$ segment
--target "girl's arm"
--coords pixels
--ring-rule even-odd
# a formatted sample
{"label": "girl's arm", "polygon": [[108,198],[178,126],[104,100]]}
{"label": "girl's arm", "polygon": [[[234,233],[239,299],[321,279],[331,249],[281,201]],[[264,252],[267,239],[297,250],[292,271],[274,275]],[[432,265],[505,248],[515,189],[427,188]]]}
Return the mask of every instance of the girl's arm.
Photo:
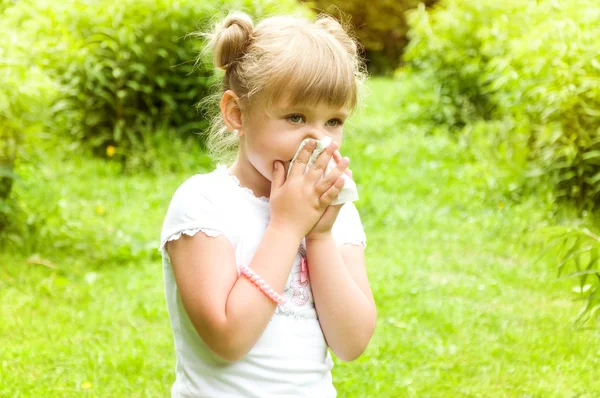
{"label": "girl's arm", "polygon": [[359,357],[365,350],[375,329],[376,321],[376,307],[367,276],[365,263],[364,248],[360,246],[350,245],[343,245],[339,247],[331,234],[327,234],[317,239],[307,239],[307,260],[309,265],[310,281],[317,311],[322,329],[328,344],[337,357],[345,361],[351,361]]}
{"label": "girl's arm", "polygon": [[[240,360],[256,343],[265,329],[275,310],[277,304],[270,299],[255,285],[245,277],[238,277],[234,250],[230,242],[224,235],[209,237],[202,233],[192,236],[182,235],[180,239],[169,242],[167,247],[179,293],[184,307],[197,332],[206,345],[218,356],[229,361]],[[290,272],[302,239],[285,230],[269,225],[249,266],[256,272],[277,292],[281,294]]]}

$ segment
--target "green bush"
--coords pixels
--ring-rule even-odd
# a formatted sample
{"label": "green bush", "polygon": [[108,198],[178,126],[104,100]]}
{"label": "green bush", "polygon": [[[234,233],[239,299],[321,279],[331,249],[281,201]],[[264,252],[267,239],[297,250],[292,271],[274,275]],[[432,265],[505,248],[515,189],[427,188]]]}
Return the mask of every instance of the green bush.
{"label": "green bush", "polygon": [[[11,189],[10,197],[0,200],[0,247],[28,253],[60,247],[67,253],[84,253],[109,245],[115,248],[98,254],[99,259],[144,255],[148,250],[137,240],[110,235],[83,220],[72,204],[80,205],[80,197],[70,197],[68,179],[78,166],[69,167],[62,159],[76,159],[87,154],[79,149],[92,147],[105,156],[111,155],[129,170],[148,170],[157,174],[208,167],[210,160],[202,151],[193,132],[205,123],[195,110],[196,104],[210,87],[215,72],[210,64],[199,64],[199,69],[191,73],[201,43],[184,39],[185,35],[211,23],[232,9],[243,10],[255,16],[263,16],[276,12],[299,12],[308,14],[308,10],[292,1],[257,0],[200,2],[167,0],[129,1],[118,5],[103,1],[79,1],[53,2],[42,0],[20,0],[0,14],[0,162],[0,184]],[[125,87],[127,101],[119,118],[113,106],[118,96],[115,76],[128,76]],[[128,122],[125,129],[118,130],[119,119]],[[116,63],[124,70],[118,73],[110,66]],[[155,37],[151,43],[144,41],[148,33]],[[130,62],[125,62],[125,54],[130,50]],[[113,37],[98,42],[100,35]],[[159,81],[164,78],[164,89],[160,89]],[[135,72],[146,67],[146,74]],[[164,51],[171,51],[163,60]],[[94,168],[103,167],[100,161]],[[106,165],[120,167],[119,163]]]}
{"label": "green bush", "polygon": [[[431,12],[421,7],[408,14],[410,43],[405,54],[406,68],[398,72],[399,78],[408,80],[418,91],[403,100],[407,104],[416,101],[417,106],[407,112],[432,129],[441,123],[456,135],[473,132],[472,123],[478,123],[484,130],[487,123],[491,126],[489,134],[506,138],[513,154],[525,154],[528,160],[527,175],[532,186],[548,180],[555,188],[556,196],[572,199],[582,207],[594,208],[600,199],[600,54],[597,50],[597,39],[600,35],[600,5],[594,0],[527,1],[515,0],[500,2],[489,0],[470,2],[455,0],[442,0]],[[504,126],[498,130],[498,121]]]}
{"label": "green bush", "polygon": [[[48,114],[47,105],[56,94],[56,87],[50,79],[29,61],[28,48],[27,44],[19,40],[19,36],[15,34],[11,35],[4,31],[0,31],[0,42],[6,43],[10,42],[11,46],[0,46],[0,233],[8,234],[16,222],[19,205],[10,195],[17,181],[19,163],[27,162],[30,157],[24,154],[23,142],[29,136],[40,130]],[[0,242],[6,241],[4,236]]]}
{"label": "green bush", "polygon": [[327,0],[301,0],[317,12],[326,12],[337,17],[340,11],[345,15],[349,16],[355,28],[355,34],[364,47],[370,73],[375,74],[387,74],[392,72],[400,63],[402,52],[408,41],[406,36],[408,28],[404,15],[407,10],[414,8],[420,3],[430,6],[438,0],[373,0],[366,8],[363,0],[347,0],[342,2]]}
{"label": "green bush", "polygon": [[[0,91],[0,232],[5,229],[8,222],[8,215],[10,211],[7,203],[7,199],[11,191],[14,178],[13,172],[16,149],[16,135],[13,129],[8,126],[7,114],[9,110],[7,102]],[[0,0],[0,15],[11,3],[7,0]],[[5,74],[0,71],[0,86],[7,80]]]}
{"label": "green bush", "polygon": [[538,235],[545,247],[543,254],[539,259],[546,258],[556,265],[558,277],[576,281],[573,291],[576,295],[575,299],[584,300],[586,304],[575,323],[576,326],[599,325],[600,319],[600,237],[586,227],[580,226],[554,226],[544,228],[538,231]]}
{"label": "green bush", "polygon": [[50,128],[55,132],[63,132],[76,142],[82,142],[100,155],[117,158],[125,162],[133,158],[138,163],[153,162],[145,154],[150,149],[151,135],[158,130],[173,130],[180,136],[190,136],[201,131],[208,123],[197,112],[196,105],[209,91],[215,80],[212,66],[200,62],[195,69],[194,60],[203,44],[196,40],[186,39],[186,35],[197,29],[206,29],[216,14],[224,14],[229,8],[243,9],[256,16],[278,11],[283,12],[303,9],[293,1],[256,0],[251,1],[132,0],[118,2],[69,0],[61,2],[45,0],[22,0],[3,14],[3,30],[19,32],[23,39],[30,42],[32,59],[45,72],[61,84],[61,97],[53,106],[55,125]]}
{"label": "green bush", "polygon": [[9,195],[12,189],[14,178],[14,165],[16,157],[17,144],[20,136],[16,130],[9,128],[7,119],[0,115],[0,233],[5,229],[8,224],[11,211],[8,201]]}
{"label": "green bush", "polygon": [[0,0],[0,13],[1,13],[7,8],[12,5],[13,5],[14,1],[12,0]]}

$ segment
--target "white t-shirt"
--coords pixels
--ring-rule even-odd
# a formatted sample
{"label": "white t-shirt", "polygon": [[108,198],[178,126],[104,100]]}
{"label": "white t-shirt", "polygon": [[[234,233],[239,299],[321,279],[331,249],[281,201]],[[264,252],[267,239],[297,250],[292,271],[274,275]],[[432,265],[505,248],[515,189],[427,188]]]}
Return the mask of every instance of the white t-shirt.
{"label": "white t-shirt", "polygon": [[[177,239],[183,234],[191,236],[201,231],[210,236],[226,235],[234,248],[238,273],[240,264],[249,265],[269,223],[270,217],[270,204],[268,198],[257,198],[250,189],[241,186],[238,179],[230,173],[226,165],[220,163],[211,173],[194,175],[181,184],[172,197],[162,229],[160,248],[162,260],[167,307],[174,336],[176,355],[176,379],[172,387],[172,397],[202,397],[235,398],[293,397],[328,398],[337,396],[332,382],[331,371],[333,364],[316,312],[309,280],[302,272],[300,250],[305,250],[305,240],[303,239],[283,292],[288,299],[286,305],[278,306],[263,334],[248,354],[238,361],[228,362],[215,355],[204,343],[195,330],[183,306],[174,277],[170,260],[165,247],[166,242]],[[343,205],[332,229],[332,234],[338,245],[349,243],[366,246],[366,238],[358,211],[352,201]]]}

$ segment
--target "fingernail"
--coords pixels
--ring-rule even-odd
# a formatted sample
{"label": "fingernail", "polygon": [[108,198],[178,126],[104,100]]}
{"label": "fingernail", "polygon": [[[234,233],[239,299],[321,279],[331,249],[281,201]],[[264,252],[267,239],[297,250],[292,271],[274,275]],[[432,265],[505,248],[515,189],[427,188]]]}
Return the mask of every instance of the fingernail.
{"label": "fingernail", "polygon": [[278,162],[275,162],[274,164],[274,168],[277,169],[278,167]]}

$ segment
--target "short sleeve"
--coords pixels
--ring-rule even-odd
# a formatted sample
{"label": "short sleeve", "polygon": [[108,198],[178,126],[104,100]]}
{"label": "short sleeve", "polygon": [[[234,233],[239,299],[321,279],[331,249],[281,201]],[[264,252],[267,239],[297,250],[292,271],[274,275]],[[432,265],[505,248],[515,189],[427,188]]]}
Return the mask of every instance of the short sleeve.
{"label": "short sleeve", "polygon": [[353,202],[346,202],[342,207],[332,228],[332,234],[338,246],[345,244],[362,245],[366,248],[367,246],[367,240],[361,220],[359,212]]}
{"label": "short sleeve", "polygon": [[207,188],[202,186],[208,182],[196,176],[187,180],[175,191],[168,208],[161,232],[159,251],[165,253],[164,249],[167,242],[179,239],[182,234],[192,236],[201,231],[207,235],[213,237],[221,235],[224,231],[218,209],[207,196],[201,192]]}

